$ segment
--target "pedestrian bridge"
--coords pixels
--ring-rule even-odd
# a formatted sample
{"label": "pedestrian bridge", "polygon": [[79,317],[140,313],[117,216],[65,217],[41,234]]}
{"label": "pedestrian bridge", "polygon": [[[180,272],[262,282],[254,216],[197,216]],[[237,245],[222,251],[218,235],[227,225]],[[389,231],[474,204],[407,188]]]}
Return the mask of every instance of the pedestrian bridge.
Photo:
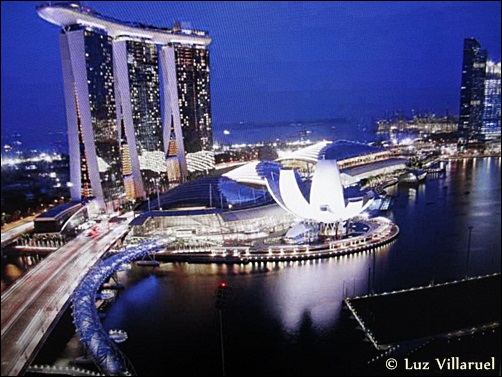
{"label": "pedestrian bridge", "polygon": [[102,261],[85,276],[73,294],[72,304],[74,323],[81,342],[89,352],[89,355],[103,375],[122,376],[136,375],[133,365],[121,351],[102,326],[95,304],[97,292],[107,278],[120,268],[122,264],[129,262],[165,248],[166,240],[156,239],[151,239],[128,248],[124,251],[107,259]]}

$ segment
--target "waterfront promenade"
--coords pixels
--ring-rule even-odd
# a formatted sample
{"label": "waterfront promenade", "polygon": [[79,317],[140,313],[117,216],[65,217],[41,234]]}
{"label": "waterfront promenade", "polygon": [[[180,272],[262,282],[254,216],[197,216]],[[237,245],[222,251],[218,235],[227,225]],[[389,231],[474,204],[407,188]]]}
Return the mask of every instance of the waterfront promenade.
{"label": "waterfront promenade", "polygon": [[328,242],[305,244],[301,245],[291,244],[258,242],[252,246],[202,246],[186,247],[175,249],[170,248],[155,254],[155,258],[167,262],[214,263],[239,264],[257,262],[296,261],[335,257],[367,251],[388,244],[398,237],[400,230],[398,226],[385,217],[377,217],[362,221],[369,229],[363,233],[345,238]]}

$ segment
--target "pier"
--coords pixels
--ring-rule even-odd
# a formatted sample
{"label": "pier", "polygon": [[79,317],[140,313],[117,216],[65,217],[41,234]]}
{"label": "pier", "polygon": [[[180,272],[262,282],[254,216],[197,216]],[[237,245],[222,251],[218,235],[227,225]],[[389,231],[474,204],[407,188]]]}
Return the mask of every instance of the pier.
{"label": "pier", "polygon": [[501,274],[471,278],[464,280],[398,291],[345,299],[345,303],[350,310],[369,340],[377,349],[385,350],[400,342],[422,339],[460,335],[466,333],[473,333],[500,326],[501,309],[499,304],[501,293]]}

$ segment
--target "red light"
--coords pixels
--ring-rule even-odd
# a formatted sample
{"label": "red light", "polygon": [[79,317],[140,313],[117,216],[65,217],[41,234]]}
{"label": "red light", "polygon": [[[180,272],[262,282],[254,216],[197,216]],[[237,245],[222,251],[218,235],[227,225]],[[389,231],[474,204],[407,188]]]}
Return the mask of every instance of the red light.
{"label": "red light", "polygon": [[222,287],[226,287],[226,283],[222,282],[222,284],[221,282],[219,286]]}

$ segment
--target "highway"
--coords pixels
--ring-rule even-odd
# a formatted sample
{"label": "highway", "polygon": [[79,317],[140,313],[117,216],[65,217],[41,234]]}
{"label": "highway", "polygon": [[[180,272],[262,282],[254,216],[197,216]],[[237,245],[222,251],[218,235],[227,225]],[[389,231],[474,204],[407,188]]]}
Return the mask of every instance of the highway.
{"label": "highway", "polygon": [[30,231],[34,229],[34,223],[33,221],[29,221],[17,226],[13,227],[8,230],[4,231],[2,231],[1,236],[1,246],[2,248],[6,246],[19,236]]}
{"label": "highway", "polygon": [[53,253],[13,284],[1,297],[1,376],[12,376],[19,375],[28,365],[34,357],[40,343],[44,341],[53,325],[62,313],[62,309],[82,278],[107,250],[122,236],[127,232],[127,225],[102,223],[99,237],[91,238],[82,234]]}

